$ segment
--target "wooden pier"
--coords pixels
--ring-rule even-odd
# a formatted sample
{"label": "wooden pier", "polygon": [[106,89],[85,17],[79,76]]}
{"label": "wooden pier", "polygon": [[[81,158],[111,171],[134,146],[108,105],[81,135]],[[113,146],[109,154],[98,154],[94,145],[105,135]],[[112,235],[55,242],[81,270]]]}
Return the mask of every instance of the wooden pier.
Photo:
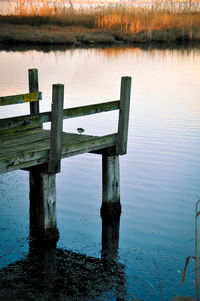
{"label": "wooden pier", "polygon": [[[29,102],[30,104],[30,114],[16,117],[0,119],[0,141],[1,145],[0,154],[0,174],[20,169],[24,169],[29,171],[30,185],[30,227],[37,229],[44,241],[49,241],[58,239],[58,234],[56,218],[56,173],[60,173],[61,159],[72,156],[84,153],[96,153],[102,155],[102,199],[101,214],[102,218],[112,218],[121,214],[120,195],[119,156],[127,153],[127,143],[130,99],[131,81],[131,77],[122,77],[121,84],[120,100],[78,107],[67,109],[63,109],[64,95],[64,85],[60,84],[53,85],[52,94],[52,110],[49,112],[40,113],[39,108],[39,102],[42,98],[42,94],[38,88],[38,73],[37,69],[29,69],[29,93],[25,94],[0,97],[0,106]],[[105,112],[119,109],[118,132],[103,136],[95,136],[63,132],[63,120],[66,119]],[[51,122],[51,130],[44,130],[42,125],[46,122]]]}

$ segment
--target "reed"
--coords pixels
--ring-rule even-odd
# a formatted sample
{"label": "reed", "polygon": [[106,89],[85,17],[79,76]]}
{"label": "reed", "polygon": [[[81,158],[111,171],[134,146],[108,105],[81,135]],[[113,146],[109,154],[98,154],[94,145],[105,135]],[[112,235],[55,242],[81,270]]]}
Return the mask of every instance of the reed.
{"label": "reed", "polygon": [[190,300],[199,301],[199,280],[200,280],[198,276],[198,237],[198,218],[200,215],[199,207],[200,201],[199,199],[196,203],[195,218],[195,256],[188,256],[186,259],[185,265],[182,276],[181,288],[183,287],[185,280],[186,273],[187,267],[191,258],[193,258],[195,262],[195,280],[196,290],[196,294],[195,298],[190,296],[178,296],[170,299],[175,300]]}
{"label": "reed", "polygon": [[51,25],[72,27],[73,32],[75,27],[80,32],[85,28],[91,30],[105,33],[111,33],[116,38],[133,42],[148,41],[154,40],[159,41],[181,40],[200,41],[200,16],[199,3],[194,6],[189,6],[187,2],[186,5],[182,6],[153,5],[148,8],[123,5],[92,6],[85,8],[81,7],[76,9],[70,1],[67,7],[65,3],[60,1],[50,2],[43,0],[36,5],[31,1],[19,1],[14,11],[10,12],[6,15],[0,14],[0,23],[12,23],[16,24],[37,26],[46,25]]}
{"label": "reed", "polygon": [[5,15],[0,15],[0,21],[11,23],[21,24],[26,25],[42,25],[46,24],[50,25],[67,26],[83,26],[87,28],[93,28],[95,19],[96,13],[95,9],[91,7],[88,9],[81,8],[75,9],[71,2],[67,7],[64,2],[58,1],[51,3],[45,0],[41,0],[36,4],[32,1],[18,1],[16,6],[14,10]]}
{"label": "reed", "polygon": [[190,29],[196,27],[200,27],[200,13],[192,11],[184,10],[179,11],[175,10],[170,10],[165,8],[153,7],[151,9],[117,6],[110,8],[112,9],[107,8],[99,12],[97,19],[95,21],[95,26],[100,29],[107,30],[119,30],[122,32],[130,34],[134,34],[145,31],[159,30],[163,30],[174,28]]}

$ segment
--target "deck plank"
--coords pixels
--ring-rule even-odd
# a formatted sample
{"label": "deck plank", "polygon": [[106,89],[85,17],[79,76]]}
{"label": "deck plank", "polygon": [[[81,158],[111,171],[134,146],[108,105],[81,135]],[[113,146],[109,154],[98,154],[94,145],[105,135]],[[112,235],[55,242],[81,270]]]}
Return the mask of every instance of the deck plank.
{"label": "deck plank", "polygon": [[[48,162],[49,158],[50,142],[50,130],[43,130],[36,130],[29,133],[19,133],[16,135],[10,135],[9,139],[5,136],[0,138],[1,143],[0,154],[0,173],[4,173],[6,172],[29,167],[40,164]],[[100,137],[96,136],[68,133],[63,132],[62,135],[62,152],[61,157],[64,158],[75,155],[94,151],[113,146],[116,142],[117,135],[113,134]]]}

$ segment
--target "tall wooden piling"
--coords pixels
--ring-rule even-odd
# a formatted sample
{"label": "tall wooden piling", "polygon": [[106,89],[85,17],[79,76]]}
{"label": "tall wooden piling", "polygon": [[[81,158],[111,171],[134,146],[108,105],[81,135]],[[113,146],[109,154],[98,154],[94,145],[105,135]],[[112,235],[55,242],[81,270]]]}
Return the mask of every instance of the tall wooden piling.
{"label": "tall wooden piling", "polygon": [[123,155],[127,153],[127,146],[128,134],[129,114],[130,103],[131,85],[131,77],[122,77],[121,80],[120,100],[119,122],[118,123],[118,132],[116,148],[116,154],[121,155]]}
{"label": "tall wooden piling", "polygon": [[112,218],[119,217],[121,213],[120,192],[120,176],[119,155],[123,155],[126,154],[127,150],[128,128],[129,120],[130,94],[131,92],[131,77],[121,77],[120,102],[119,118],[118,127],[118,131],[116,143],[116,148],[112,155],[102,154],[102,196],[103,194],[102,200],[101,215],[103,219],[108,219]]}
{"label": "tall wooden piling", "polygon": [[30,175],[30,227],[31,235],[35,238],[43,240],[44,242],[49,241],[57,241],[59,236],[57,228],[56,211],[56,178],[55,174],[51,174],[44,172],[43,167],[38,166],[31,168]]}
{"label": "tall wooden piling", "polygon": [[63,112],[64,92],[64,85],[60,84],[56,84],[58,85],[53,85],[52,100],[51,122],[51,131],[50,148],[49,161],[48,168],[48,172],[52,174],[54,173],[58,173],[60,172],[62,141],[63,116]]}
{"label": "tall wooden piling", "polygon": [[117,217],[121,214],[120,193],[120,177],[119,160],[119,156],[117,155],[104,155],[103,153],[102,158],[102,200],[101,215],[103,219],[117,216]]}
{"label": "tall wooden piling", "polygon": [[[30,93],[34,92],[38,92],[39,91],[38,74],[38,70],[36,69],[30,69],[28,70],[29,84],[29,91]],[[39,112],[39,101],[35,101],[37,102],[30,102],[30,114],[38,114]]]}
{"label": "tall wooden piling", "polygon": [[42,234],[42,239],[45,241],[56,241],[59,236],[57,228],[56,213],[56,173],[60,172],[60,163],[61,157],[62,139],[63,109],[64,89],[64,85],[59,84],[53,85],[52,98],[51,126],[50,148],[49,155],[49,159],[48,165],[46,164],[39,166],[34,167],[30,169],[30,219],[31,227],[36,230],[33,232],[36,233]]}

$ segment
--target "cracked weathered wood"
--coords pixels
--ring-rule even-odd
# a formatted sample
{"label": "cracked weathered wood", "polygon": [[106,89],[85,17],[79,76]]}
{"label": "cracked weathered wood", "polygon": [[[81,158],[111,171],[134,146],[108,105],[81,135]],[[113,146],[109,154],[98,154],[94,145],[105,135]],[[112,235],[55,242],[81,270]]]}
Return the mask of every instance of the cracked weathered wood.
{"label": "cracked weathered wood", "polygon": [[42,93],[40,92],[34,92],[32,93],[21,94],[17,95],[5,96],[0,97],[0,106],[9,105],[24,103],[31,102],[36,102],[42,99]]}
{"label": "cracked weathered wood", "polygon": [[31,232],[36,234],[38,236],[43,240],[51,241],[58,239],[58,235],[56,215],[56,178],[55,174],[44,173],[43,167],[38,166],[31,169],[29,173],[30,189],[30,222]]}
{"label": "cracked weathered wood", "polygon": [[103,164],[102,168],[103,170],[102,175],[103,181],[102,179],[103,185],[103,202],[110,202],[114,203],[119,201],[120,199],[120,187],[119,168],[119,157],[118,155],[112,156],[103,155],[102,158],[102,164]]}
{"label": "cracked weathered wood", "polygon": [[116,149],[116,154],[121,155],[123,155],[127,153],[127,144],[128,134],[129,114],[130,101],[131,85],[131,77],[122,77],[121,82],[120,102],[119,120],[118,127],[118,135]]}
{"label": "cracked weathered wood", "polygon": [[62,137],[63,117],[63,113],[64,91],[64,85],[60,84],[56,84],[58,85],[53,85],[52,105],[51,120],[51,129],[50,148],[49,157],[48,172],[53,174],[54,173],[59,173],[60,171],[61,160],[62,144]]}
{"label": "cracked weathered wood", "polygon": [[[121,81],[121,87],[120,100],[72,108],[63,110],[64,92],[64,86],[60,84],[53,85],[52,106],[52,112],[39,113],[39,99],[41,99],[41,94],[38,90],[38,73],[37,69],[29,69],[29,92],[31,93],[4,97],[0,97],[0,105],[26,102],[30,101],[30,114],[28,115],[2,119],[0,121],[0,174],[20,169],[27,169],[30,173],[30,212],[31,224],[33,225],[43,233],[47,240],[58,238],[58,232],[56,222],[56,193],[55,174],[60,172],[60,167],[61,159],[72,156],[89,152],[101,154],[103,158],[102,161],[103,168],[102,175],[103,182],[101,215],[104,219],[108,219],[118,218],[121,212],[120,195],[119,160],[119,155],[124,155],[127,151],[127,143],[130,99],[131,77],[123,77]],[[118,133],[102,136],[82,135],[62,132],[63,119],[66,119],[110,111],[120,109],[118,127]],[[43,130],[41,125],[45,122],[51,122],[51,130]]]}
{"label": "cracked weathered wood", "polygon": [[[39,91],[38,74],[38,70],[36,69],[30,69],[28,70],[29,84],[29,91],[30,93],[34,92],[38,92]],[[39,112],[39,102],[38,101],[30,103],[30,114],[38,114]]]}
{"label": "cracked weathered wood", "polygon": [[[3,135],[0,139],[1,146],[0,151],[0,174],[19,169],[26,168],[40,164],[47,163],[49,159],[50,141],[50,130],[39,130],[31,131],[30,134],[22,132],[20,133],[9,135],[9,140],[7,135]],[[89,152],[93,152],[115,146],[117,134],[113,134],[100,137],[96,136],[74,134],[72,133],[62,133],[62,149],[61,158],[63,158]]]}
{"label": "cracked weathered wood", "polygon": [[[31,115],[27,115],[9,118],[1,119],[0,122],[0,129],[9,130],[13,128],[20,127],[24,127],[25,130],[28,126],[30,126],[35,125],[39,123],[41,124],[46,122],[50,122],[51,120],[51,112],[43,112],[43,113]],[[63,110],[63,119],[66,119],[78,117],[105,112],[111,111],[114,110],[118,110],[120,105],[119,101],[110,101],[112,102],[108,102],[91,105],[84,106],[66,109]]]}
{"label": "cracked weathered wood", "polygon": [[117,155],[104,155],[103,153],[102,160],[102,200],[101,215],[103,219],[107,220],[119,217],[121,213],[120,194],[120,175],[119,156]]}

